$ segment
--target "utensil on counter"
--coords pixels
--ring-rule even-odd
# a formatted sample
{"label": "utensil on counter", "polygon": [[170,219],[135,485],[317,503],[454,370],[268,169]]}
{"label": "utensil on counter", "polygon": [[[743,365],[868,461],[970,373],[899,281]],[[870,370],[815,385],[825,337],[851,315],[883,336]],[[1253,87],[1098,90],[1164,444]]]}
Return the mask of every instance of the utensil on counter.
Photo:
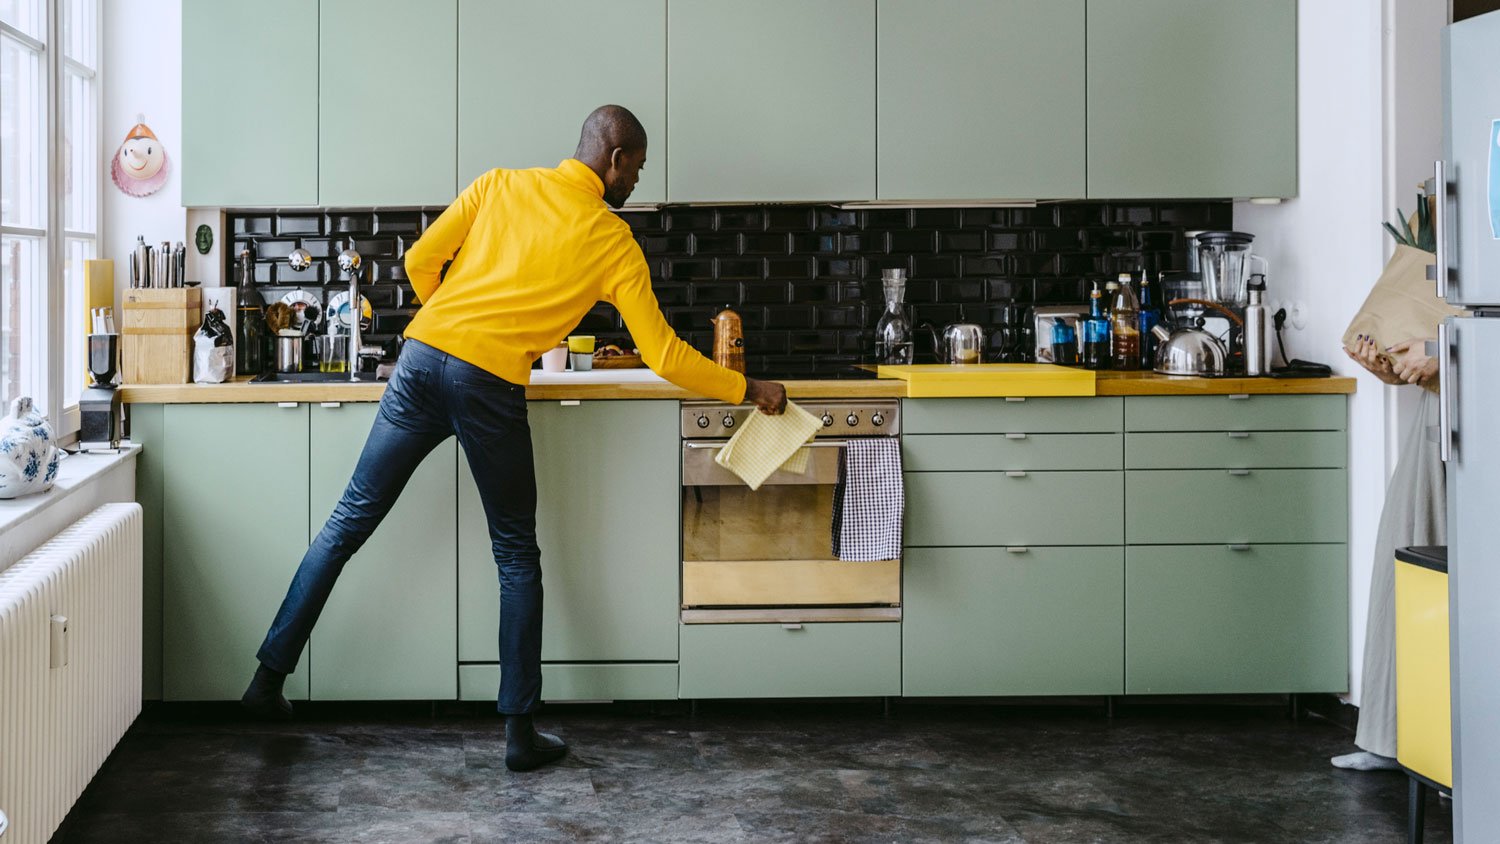
{"label": "utensil on counter", "polygon": [[[1217,377],[1225,374],[1229,355],[1225,345],[1215,336],[1204,328],[1205,320],[1201,316],[1189,324],[1180,326],[1170,333],[1161,325],[1153,326],[1152,333],[1158,340],[1154,371],[1161,374],[1209,377]],[[1170,306],[1197,305],[1220,312],[1236,325],[1243,325],[1241,318],[1227,307],[1205,300],[1178,299],[1170,302]]]}
{"label": "utensil on counter", "polygon": [[293,373],[300,372],[303,367],[303,358],[304,336],[301,332],[290,329],[283,329],[283,333],[279,333],[274,336],[275,360],[275,365],[277,372],[286,373]]}
{"label": "utensil on counter", "polygon": [[716,364],[740,373],[746,372],[742,318],[737,312],[726,306],[711,321],[714,329],[713,350],[713,359]]}
{"label": "utensil on counter", "polygon": [[947,325],[944,329],[940,340],[935,327],[930,323],[923,322],[922,326],[932,335],[934,353],[940,363],[954,365],[968,365],[982,362],[984,343],[984,331],[979,325],[970,323],[956,323]]}

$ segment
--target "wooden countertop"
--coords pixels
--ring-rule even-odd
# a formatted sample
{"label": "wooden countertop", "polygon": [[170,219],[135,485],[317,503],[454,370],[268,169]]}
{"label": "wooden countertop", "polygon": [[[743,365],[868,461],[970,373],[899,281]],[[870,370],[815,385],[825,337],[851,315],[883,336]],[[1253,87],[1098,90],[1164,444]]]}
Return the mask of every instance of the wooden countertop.
{"label": "wooden countertop", "polygon": [[[120,388],[124,403],[370,402],[379,400],[385,389],[384,382],[351,384],[341,383],[249,384],[247,378],[221,384],[127,385]],[[1099,372],[1095,395],[1113,396],[1269,394],[1354,394],[1356,379],[1344,377],[1291,379],[1255,378],[1200,378],[1162,375],[1146,372]],[[668,383],[535,385],[527,388],[527,399],[546,400],[666,399],[687,400],[704,398]],[[867,379],[863,380],[792,380],[784,382],[791,399],[866,398],[904,398],[907,394],[907,382],[893,379]]]}

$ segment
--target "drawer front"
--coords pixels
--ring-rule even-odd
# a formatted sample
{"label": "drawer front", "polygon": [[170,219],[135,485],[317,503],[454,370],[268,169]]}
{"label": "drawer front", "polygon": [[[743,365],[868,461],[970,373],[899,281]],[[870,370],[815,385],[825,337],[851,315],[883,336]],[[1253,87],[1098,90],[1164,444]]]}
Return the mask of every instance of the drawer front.
{"label": "drawer front", "polygon": [[901,624],[888,622],[810,623],[793,630],[778,624],[682,624],[679,697],[686,698],[747,698],[881,696],[899,696],[901,685],[900,644]]}
{"label": "drawer front", "polygon": [[1042,434],[1010,433],[1003,434],[908,435],[903,441],[903,466],[908,471],[1100,470],[1118,470],[1122,468],[1122,442],[1119,434]]}
{"label": "drawer front", "polygon": [[1345,692],[1348,684],[1348,582],[1346,545],[1253,545],[1237,552],[1222,545],[1134,548],[1126,551],[1126,691],[1133,694]]}
{"label": "drawer front", "polygon": [[904,696],[1095,695],[1123,693],[1124,557],[1123,548],[1091,548],[1031,548],[1017,554],[996,548],[915,548],[905,556],[905,598],[902,628]]}
{"label": "drawer front", "polygon": [[1284,468],[1344,468],[1346,464],[1347,441],[1345,433],[1340,431],[1231,431],[1227,432],[1131,433],[1125,435],[1125,467],[1131,469]]}
{"label": "drawer front", "polygon": [[1347,500],[1346,473],[1343,469],[1271,470],[1222,469],[1185,471],[1141,470],[1126,472],[1126,536],[1129,544],[1271,543],[1342,543],[1347,541]]}
{"label": "drawer front", "polygon": [[1018,476],[997,472],[912,472],[905,475],[907,506],[904,541],[907,546],[988,546],[1119,545],[1124,541],[1123,514],[1124,472],[1028,472]]}
{"label": "drawer front", "polygon": [[1130,397],[1125,400],[1125,431],[1334,430],[1346,430],[1346,398],[1341,395],[1251,395],[1247,396],[1182,396]]}
{"label": "drawer front", "polygon": [[[548,701],[667,700],[677,699],[678,668],[675,663],[617,664],[578,664],[544,663],[542,667],[543,680],[542,699]],[[459,692],[461,700],[496,700],[501,674],[500,666],[495,664],[468,664],[459,666]]]}
{"label": "drawer front", "polygon": [[1093,397],[1075,398],[1059,397],[1055,398],[1028,398],[1019,400],[1000,398],[908,399],[903,402],[902,431],[907,434],[1026,433],[1108,433],[1122,430],[1122,399],[1117,397]]}

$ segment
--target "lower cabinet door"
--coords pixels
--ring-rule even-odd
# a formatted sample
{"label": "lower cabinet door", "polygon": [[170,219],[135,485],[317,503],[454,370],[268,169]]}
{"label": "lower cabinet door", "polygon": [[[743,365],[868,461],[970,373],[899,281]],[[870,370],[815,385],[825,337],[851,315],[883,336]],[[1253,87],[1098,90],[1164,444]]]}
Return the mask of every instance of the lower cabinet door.
{"label": "lower cabinet door", "polygon": [[[310,693],[315,700],[452,699],[457,696],[457,623],[454,604],[457,587],[456,444],[451,438],[438,445],[416,469],[396,503],[367,542],[346,565],[311,636],[310,653],[315,666]],[[346,403],[336,406],[313,406],[311,420],[311,513],[308,540],[322,528],[350,480],[379,407],[372,403]]]}
{"label": "lower cabinet door", "polygon": [[[542,700],[564,702],[636,700],[671,700],[677,698],[678,666],[674,663],[635,663],[585,664],[544,663],[542,667]],[[496,700],[501,676],[500,666],[496,664],[468,664],[459,666],[460,700]]]}
{"label": "lower cabinet door", "polygon": [[1126,553],[1126,692],[1132,694],[1347,692],[1348,684],[1348,585],[1346,545],[1177,546],[1129,547]]}
{"label": "lower cabinet door", "polygon": [[905,472],[907,508],[904,543],[909,546],[976,546],[1120,545],[1124,538],[1124,472],[1096,471],[989,472],[969,471],[965,472]]}
{"label": "lower cabinet door", "polygon": [[904,562],[903,691],[904,696],[1072,695],[1120,694],[1123,690],[1124,578],[1123,551],[1117,547],[1039,547],[1010,550],[1003,548],[908,548]]}
{"label": "lower cabinet door", "polygon": [[765,624],[684,624],[681,626],[680,698],[762,698],[799,697],[894,696],[901,694],[901,624],[890,622],[853,622],[849,623]]}
{"label": "lower cabinet door", "polygon": [[1347,541],[1347,476],[1344,469],[1133,470],[1126,472],[1126,543],[1133,545],[1193,543],[1343,543]]}

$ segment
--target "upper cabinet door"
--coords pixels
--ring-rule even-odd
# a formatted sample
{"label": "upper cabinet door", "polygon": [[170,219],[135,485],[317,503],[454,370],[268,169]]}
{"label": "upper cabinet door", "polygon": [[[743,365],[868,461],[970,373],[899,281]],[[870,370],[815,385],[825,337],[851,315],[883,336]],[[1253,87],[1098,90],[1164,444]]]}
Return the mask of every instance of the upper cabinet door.
{"label": "upper cabinet door", "polygon": [[1085,197],[1086,127],[1084,55],[1085,0],[879,0],[878,39],[879,199],[886,200],[1077,198]]}
{"label": "upper cabinet door", "polygon": [[1288,197],[1296,195],[1296,0],[1087,0],[1088,195],[1095,198],[1216,197]]}
{"label": "upper cabinet door", "polygon": [[875,199],[875,0],[670,0],[668,8],[668,151],[667,197],[674,202],[713,201],[814,201]]}
{"label": "upper cabinet door", "polygon": [[326,206],[392,206],[445,205],[453,200],[456,168],[457,0],[322,0],[319,33],[319,203]]}
{"label": "upper cabinet door", "polygon": [[491,168],[553,167],[574,153],[585,117],[597,106],[614,103],[628,108],[643,122],[649,137],[648,161],[630,201],[634,203],[661,203],[666,197],[666,0],[460,0],[458,95],[458,190]]}
{"label": "upper cabinet door", "polygon": [[253,4],[227,3],[220,0],[184,0],[182,7],[182,141],[181,154],[182,204],[188,206],[314,205],[318,203],[318,149],[317,96],[319,0],[266,0]]}

